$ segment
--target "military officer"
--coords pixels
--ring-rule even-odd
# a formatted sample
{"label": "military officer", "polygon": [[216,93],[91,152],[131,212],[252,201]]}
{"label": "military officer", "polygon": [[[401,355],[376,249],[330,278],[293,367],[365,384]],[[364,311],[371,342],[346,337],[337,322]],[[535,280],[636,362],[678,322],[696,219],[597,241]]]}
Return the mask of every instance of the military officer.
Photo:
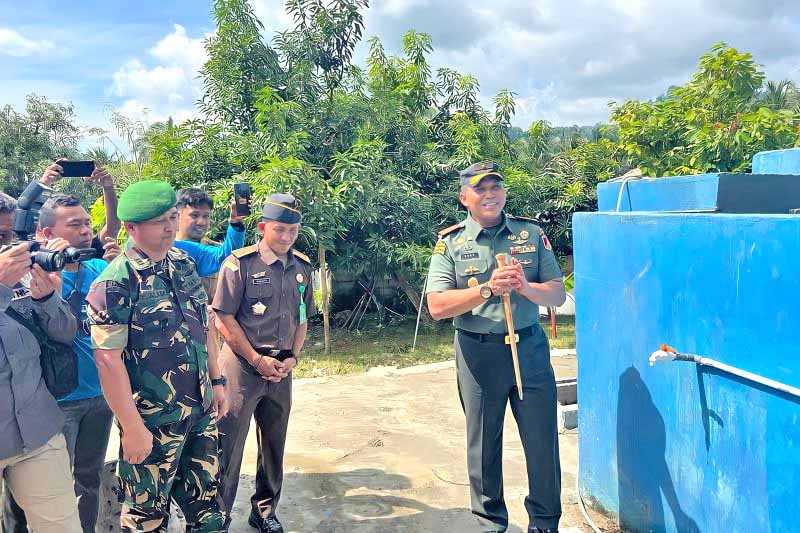
{"label": "military officer", "polygon": [[250,524],[263,532],[279,533],[284,530],[276,515],[283,479],[283,460],[288,422],[291,406],[291,374],[306,338],[308,318],[315,312],[311,279],[312,269],[309,258],[292,248],[297,238],[302,217],[294,197],[287,194],[273,194],[266,200],[258,228],[263,237],[258,244],[235,251],[223,264],[212,307],[220,320],[220,329],[226,341],[222,351],[224,372],[229,377],[232,409],[220,425],[222,458],[225,469],[222,485],[223,498],[229,513],[235,499],[244,447],[251,420],[254,414],[259,445],[255,494],[251,498]]}
{"label": "military officer", "polygon": [[103,392],[120,425],[121,445],[117,471],[124,500],[121,518],[122,531],[167,531],[170,497],[182,508],[187,521],[187,531],[224,532],[224,518],[218,493],[218,474],[219,468],[217,416],[224,416],[226,409],[225,380],[219,371],[216,356],[209,357],[206,310],[207,298],[193,263],[184,252],[172,247],[175,238],[177,215],[175,193],[167,183],[160,181],[143,181],[132,184],[120,196],[118,213],[132,241],[132,246],[111,262],[95,281],[87,297],[92,339]]}
{"label": "military officer", "polygon": [[[556,386],[550,361],[548,341],[538,321],[538,305],[557,306],[565,301],[565,292],[561,273],[549,242],[543,231],[530,220],[505,213],[506,192],[503,186],[503,177],[494,163],[477,163],[460,172],[459,200],[469,212],[466,220],[440,232],[432,255],[426,290],[430,313],[436,319],[453,318],[456,330],[455,343],[458,388],[466,419],[468,465],[472,511],[484,531],[506,531],[508,515],[503,496],[502,453],[504,413],[509,402],[518,426],[526,458],[529,488],[525,503],[529,518],[529,532],[556,532],[561,513],[560,496],[560,469],[556,417]],[[518,397],[509,341],[501,295],[510,293],[518,343],[524,401]],[[498,268],[495,257],[500,252],[511,257],[506,267]]]}

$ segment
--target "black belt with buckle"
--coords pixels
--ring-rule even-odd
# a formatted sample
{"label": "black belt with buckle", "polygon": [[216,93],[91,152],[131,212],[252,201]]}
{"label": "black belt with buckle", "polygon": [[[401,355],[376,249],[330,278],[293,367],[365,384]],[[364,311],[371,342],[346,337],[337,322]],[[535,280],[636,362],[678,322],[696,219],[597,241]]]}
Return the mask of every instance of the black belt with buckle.
{"label": "black belt with buckle", "polygon": [[291,357],[294,357],[292,350],[286,349],[281,350],[272,348],[257,348],[256,350],[260,355],[265,356],[272,357],[280,361],[283,361]]}
{"label": "black belt with buckle", "polygon": [[[456,330],[461,334],[474,339],[482,343],[509,344],[508,335],[504,333],[478,333],[460,329]],[[517,341],[523,338],[529,337],[533,335],[533,326],[528,326],[528,327],[520,329],[516,331]]]}
{"label": "black belt with buckle", "polygon": [[[256,348],[255,351],[260,355],[274,358],[282,362],[291,357],[294,357],[292,350],[283,350],[272,348]],[[238,359],[241,361],[243,367],[251,373],[257,375],[260,373],[243,357],[237,354],[236,353]]]}

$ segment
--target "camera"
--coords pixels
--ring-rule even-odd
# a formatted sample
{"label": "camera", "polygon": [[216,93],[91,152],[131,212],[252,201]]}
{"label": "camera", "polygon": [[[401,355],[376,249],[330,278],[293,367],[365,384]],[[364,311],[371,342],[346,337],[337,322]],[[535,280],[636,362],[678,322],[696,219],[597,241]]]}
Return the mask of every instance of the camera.
{"label": "camera", "polygon": [[88,260],[96,256],[96,251],[92,248],[77,249],[79,248],[69,247],[62,251],[54,251],[41,248],[41,244],[32,239],[38,224],[40,210],[45,202],[52,194],[54,190],[34,179],[25,189],[18,199],[14,219],[13,229],[19,241],[30,241],[29,250],[31,254],[32,264],[37,264],[44,270],[50,272],[62,270],[66,265]]}

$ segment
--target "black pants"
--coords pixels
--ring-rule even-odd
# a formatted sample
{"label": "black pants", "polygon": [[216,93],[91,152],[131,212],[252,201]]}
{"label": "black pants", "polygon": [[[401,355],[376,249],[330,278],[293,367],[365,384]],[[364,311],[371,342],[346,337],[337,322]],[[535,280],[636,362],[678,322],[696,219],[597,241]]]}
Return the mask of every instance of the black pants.
{"label": "black pants", "polygon": [[457,332],[455,339],[455,347],[459,394],[466,417],[469,473],[472,511],[485,531],[506,530],[508,523],[508,514],[503,495],[502,452],[504,416],[509,401],[518,426],[526,460],[529,492],[525,500],[525,506],[529,516],[529,527],[557,528],[561,513],[560,490],[560,467],[556,413],[556,389],[553,371],[549,361],[549,345],[543,331],[535,324],[533,336],[521,339],[518,346],[523,387],[524,401],[519,401],[514,374],[510,346],[504,344],[484,342]]}
{"label": "black pants", "polygon": [[267,382],[251,368],[249,364],[237,358],[238,364],[227,365],[226,372],[232,387],[232,409],[219,423],[223,471],[222,482],[222,496],[229,515],[236,497],[243,454],[251,419],[255,416],[258,444],[257,470],[255,494],[251,497],[252,514],[262,517],[275,515],[281,493],[283,478],[283,461],[291,402],[291,375],[278,383]]}

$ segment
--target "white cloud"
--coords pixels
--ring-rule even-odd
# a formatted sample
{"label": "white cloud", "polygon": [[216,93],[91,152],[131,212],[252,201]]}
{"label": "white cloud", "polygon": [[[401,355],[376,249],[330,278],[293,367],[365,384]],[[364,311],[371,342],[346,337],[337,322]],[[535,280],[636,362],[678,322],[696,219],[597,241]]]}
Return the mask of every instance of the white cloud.
{"label": "white cloud", "polygon": [[171,32],[156,43],[148,52],[150,59],[149,64],[138,58],[127,60],[113,75],[113,83],[110,90],[111,95],[124,99],[118,109],[127,116],[148,121],[164,120],[169,117],[180,121],[197,115],[196,102],[202,94],[202,84],[198,74],[207,58],[204,43],[205,36],[193,38],[187,35],[185,28],[176,24]]}
{"label": "white cloud", "polygon": [[723,41],[752,54],[771,78],[791,77],[800,82],[800,41],[796,38],[800,25],[800,3],[795,0],[765,0],[761,3],[744,0],[573,0],[493,0],[489,8],[484,0],[391,0],[374,4],[367,16],[366,37],[378,34],[387,49],[397,54],[401,47],[400,36],[409,29],[431,33],[435,50],[430,59],[433,67],[448,66],[476,76],[481,84],[482,100],[488,101],[499,89],[506,88],[518,93],[518,112],[513,123],[526,128],[533,119],[545,118],[556,124],[589,124],[609,119],[608,102],[657,97],[671,85],[684,83],[695,69],[698,60],[715,42]]}
{"label": "white cloud", "polygon": [[16,31],[8,28],[0,27],[0,55],[6,55],[14,57],[25,57],[44,54],[54,48],[53,43],[48,40],[36,40],[25,37]]}
{"label": "white cloud", "polygon": [[269,38],[275,31],[282,31],[292,26],[292,19],[285,9],[285,0],[251,0],[254,12],[257,18],[264,24],[265,33]]}

